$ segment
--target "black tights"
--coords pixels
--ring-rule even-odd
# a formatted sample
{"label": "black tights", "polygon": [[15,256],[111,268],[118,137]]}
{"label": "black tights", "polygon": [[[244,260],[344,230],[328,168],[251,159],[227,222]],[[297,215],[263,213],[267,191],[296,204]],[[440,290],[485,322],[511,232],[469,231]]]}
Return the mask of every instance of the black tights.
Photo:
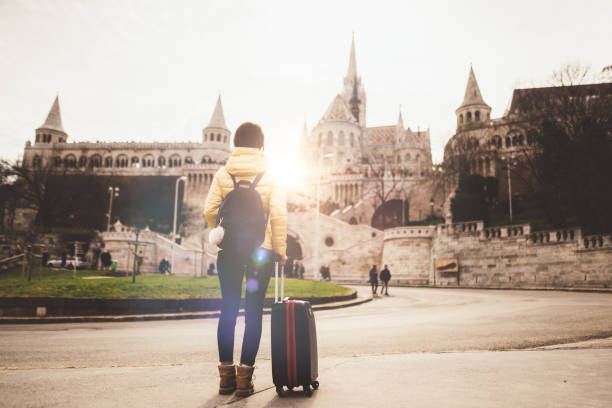
{"label": "black tights", "polygon": [[240,363],[246,365],[254,365],[260,342],[262,329],[263,306],[265,295],[273,269],[274,263],[270,261],[271,251],[260,249],[258,254],[261,261],[258,267],[252,259],[241,258],[225,250],[220,251],[218,255],[217,266],[222,295],[222,306],[219,320],[217,336],[218,340],[219,358],[221,362],[233,362],[233,356],[235,329],[241,298],[243,275],[247,276],[245,310],[245,326]]}

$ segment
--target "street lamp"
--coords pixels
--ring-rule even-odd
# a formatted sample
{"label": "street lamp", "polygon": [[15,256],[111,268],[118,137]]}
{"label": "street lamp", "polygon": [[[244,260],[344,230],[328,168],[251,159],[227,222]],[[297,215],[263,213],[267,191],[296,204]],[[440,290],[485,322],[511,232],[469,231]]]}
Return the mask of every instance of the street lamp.
{"label": "street lamp", "polygon": [[512,193],[511,180],[511,176],[510,169],[512,165],[514,165],[513,161],[511,160],[515,157],[510,157],[512,158],[508,158],[504,159],[506,166],[507,171],[508,187],[509,212],[510,223],[513,219]]}
{"label": "street lamp", "polygon": [[171,259],[171,272],[174,267],[174,247],[177,237],[176,233],[177,213],[178,190],[178,186],[180,181],[186,181],[188,177],[184,176],[180,176],[182,177],[177,178],[175,185],[175,194],[174,207],[173,230],[172,236]]}
{"label": "street lamp", "polygon": [[329,153],[321,156],[320,154],[317,169],[316,199],[315,227],[315,237],[314,260],[314,272],[313,276],[318,276],[319,266],[319,223],[320,201],[320,192],[321,170],[323,158],[330,158],[334,156],[334,153]]}
{"label": "street lamp", "polygon": [[119,195],[119,187],[108,186],[110,187],[108,189],[110,198],[109,199],[109,211],[107,215],[107,231],[110,231],[111,218],[112,212],[113,197],[117,198]]}

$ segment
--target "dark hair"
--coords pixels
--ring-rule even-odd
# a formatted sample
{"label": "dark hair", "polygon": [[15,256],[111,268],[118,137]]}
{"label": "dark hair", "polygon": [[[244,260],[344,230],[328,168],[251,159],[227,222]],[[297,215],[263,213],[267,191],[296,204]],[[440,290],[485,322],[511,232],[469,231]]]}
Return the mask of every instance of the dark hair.
{"label": "dark hair", "polygon": [[264,145],[264,135],[260,126],[256,124],[250,122],[246,122],[239,126],[235,133],[233,142],[235,147],[241,147],[262,148]]}

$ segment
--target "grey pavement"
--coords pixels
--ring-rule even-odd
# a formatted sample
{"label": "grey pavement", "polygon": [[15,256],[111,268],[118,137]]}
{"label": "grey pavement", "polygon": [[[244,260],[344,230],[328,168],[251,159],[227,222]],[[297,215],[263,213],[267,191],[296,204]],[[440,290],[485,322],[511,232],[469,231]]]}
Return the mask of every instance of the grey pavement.
{"label": "grey pavement", "polygon": [[[277,397],[271,380],[269,316],[264,317],[264,333],[256,371],[256,394],[246,399],[217,395],[216,352],[216,320],[26,325],[2,325],[0,332],[0,406],[64,407],[165,406],[181,407],[246,406],[311,406],[322,407],[363,406],[552,407],[567,406],[612,407],[612,340],[612,295],[596,293],[392,288],[390,297],[378,297],[371,302],[350,308],[316,312],[319,343],[321,388],[308,400],[299,392],[290,392],[286,398]],[[240,344],[243,326],[240,318],[236,343]],[[367,288],[360,287],[360,293],[367,294]]]}

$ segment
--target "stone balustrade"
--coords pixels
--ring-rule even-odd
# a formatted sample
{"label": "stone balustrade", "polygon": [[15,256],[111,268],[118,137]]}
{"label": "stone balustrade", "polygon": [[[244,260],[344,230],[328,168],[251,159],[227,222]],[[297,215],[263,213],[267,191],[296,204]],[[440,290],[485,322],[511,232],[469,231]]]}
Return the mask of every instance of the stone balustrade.
{"label": "stone balustrade", "polygon": [[581,244],[580,249],[589,250],[593,250],[605,248],[612,248],[612,234],[606,234],[608,235],[600,234],[592,235],[583,236]]}
{"label": "stone balustrade", "polygon": [[422,237],[431,238],[435,235],[436,230],[436,226],[402,226],[404,227],[389,228],[384,231],[384,239],[385,241],[393,239],[412,238]]}

